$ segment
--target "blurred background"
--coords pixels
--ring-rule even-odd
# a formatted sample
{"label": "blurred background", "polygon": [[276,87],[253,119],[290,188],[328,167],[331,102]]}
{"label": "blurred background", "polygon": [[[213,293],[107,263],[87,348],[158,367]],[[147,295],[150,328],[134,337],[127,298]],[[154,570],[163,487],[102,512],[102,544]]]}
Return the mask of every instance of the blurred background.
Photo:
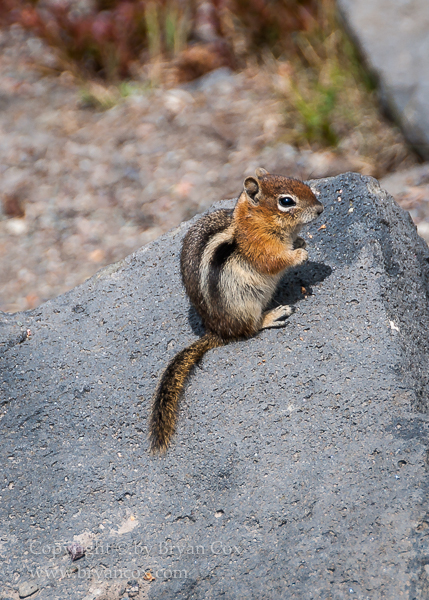
{"label": "blurred background", "polygon": [[412,215],[421,236],[429,241],[429,168],[423,152],[412,141],[395,110],[389,110],[379,91],[383,90],[364,41],[361,47],[353,18],[333,0],[31,0],[0,0],[0,310],[11,312],[31,309],[84,281],[103,266],[116,261],[220,199],[238,196],[244,178],[258,167],[304,179],[329,176],[350,170],[376,177]]}

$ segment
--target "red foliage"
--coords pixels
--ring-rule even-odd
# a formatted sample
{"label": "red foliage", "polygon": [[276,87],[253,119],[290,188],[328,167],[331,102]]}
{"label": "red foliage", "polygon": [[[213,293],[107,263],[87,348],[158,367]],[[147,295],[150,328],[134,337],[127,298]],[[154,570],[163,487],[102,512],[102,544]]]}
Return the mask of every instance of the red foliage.
{"label": "red foliage", "polygon": [[314,23],[314,16],[322,2],[315,0],[213,0],[219,8],[227,8],[240,23],[246,32],[248,46],[254,51],[266,46],[279,53],[286,48],[290,49],[293,45],[291,34],[298,31],[308,30]]}
{"label": "red foliage", "polygon": [[39,9],[36,2],[34,6],[25,4],[15,16],[15,21],[45,40],[51,45],[58,48],[68,57],[76,61],[85,71],[109,78],[128,76],[129,62],[136,58],[145,45],[144,6],[142,2],[127,0],[129,1],[117,1],[115,6],[110,10],[104,10],[80,16],[74,15],[69,6],[56,4],[47,9]]}
{"label": "red foliage", "polygon": [[[0,0],[0,22],[16,22],[45,40],[79,65],[87,75],[95,74],[110,79],[127,77],[132,61],[149,55],[150,36],[157,35],[159,50],[166,56],[172,51],[167,45],[165,24],[168,14],[174,13],[189,20],[188,41],[191,45],[182,60],[187,66],[188,73],[200,74],[220,64],[233,64],[232,53],[235,31],[225,25],[226,16],[231,15],[246,38],[248,50],[257,51],[263,46],[268,46],[277,54],[292,46],[291,32],[308,29],[314,21],[312,15],[317,13],[318,0],[214,0],[202,2],[195,0],[102,0],[96,0],[94,9],[86,14],[77,14],[72,2],[61,4],[35,0]],[[148,11],[156,9],[157,26],[149,32]],[[200,48],[201,43],[208,45],[206,53]],[[209,57],[209,53],[221,53],[217,60],[214,56]],[[192,51],[192,45],[195,41],[200,49]],[[191,65],[195,55],[195,68]],[[205,54],[207,66],[203,65]]]}

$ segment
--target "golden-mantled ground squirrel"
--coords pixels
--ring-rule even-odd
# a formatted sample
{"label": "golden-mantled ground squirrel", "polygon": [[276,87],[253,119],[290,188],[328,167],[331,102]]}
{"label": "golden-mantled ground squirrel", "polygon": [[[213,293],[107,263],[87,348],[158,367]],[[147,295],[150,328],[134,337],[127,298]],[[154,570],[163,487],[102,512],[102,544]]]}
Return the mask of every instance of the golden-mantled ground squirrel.
{"label": "golden-mantled ground squirrel", "polygon": [[151,450],[161,452],[165,451],[175,430],[180,398],[186,378],[192,368],[208,350],[238,339],[251,337],[261,329],[284,326],[284,319],[292,313],[291,306],[283,306],[264,312],[274,293],[279,280],[287,269],[300,265],[308,259],[305,241],[298,236],[303,225],[313,221],[324,209],[308,185],[298,180],[270,174],[264,169],[256,169],[256,177],[247,177],[244,182],[244,188],[233,210],[218,210],[202,217],[189,230],[184,239],[181,255],[181,274],[187,294],[200,315],[206,330],[206,334],[174,357],[162,375],[154,399],[150,427]]}

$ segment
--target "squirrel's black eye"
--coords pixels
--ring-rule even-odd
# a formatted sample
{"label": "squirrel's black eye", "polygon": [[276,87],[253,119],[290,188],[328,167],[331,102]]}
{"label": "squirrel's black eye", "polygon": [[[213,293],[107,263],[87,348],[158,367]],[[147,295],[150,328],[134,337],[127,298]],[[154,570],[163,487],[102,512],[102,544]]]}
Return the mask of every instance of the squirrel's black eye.
{"label": "squirrel's black eye", "polygon": [[280,209],[284,209],[292,207],[296,205],[296,204],[295,200],[290,196],[287,195],[283,196],[279,196],[278,200],[278,204]]}

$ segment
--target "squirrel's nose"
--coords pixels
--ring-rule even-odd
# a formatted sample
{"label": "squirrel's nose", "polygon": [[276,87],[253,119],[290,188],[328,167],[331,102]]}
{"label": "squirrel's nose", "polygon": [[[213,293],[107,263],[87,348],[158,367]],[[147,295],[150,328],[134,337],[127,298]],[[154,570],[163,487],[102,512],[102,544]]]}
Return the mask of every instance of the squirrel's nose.
{"label": "squirrel's nose", "polygon": [[316,204],[316,210],[318,214],[321,214],[324,210],[324,208],[322,204],[320,202],[317,206]]}

